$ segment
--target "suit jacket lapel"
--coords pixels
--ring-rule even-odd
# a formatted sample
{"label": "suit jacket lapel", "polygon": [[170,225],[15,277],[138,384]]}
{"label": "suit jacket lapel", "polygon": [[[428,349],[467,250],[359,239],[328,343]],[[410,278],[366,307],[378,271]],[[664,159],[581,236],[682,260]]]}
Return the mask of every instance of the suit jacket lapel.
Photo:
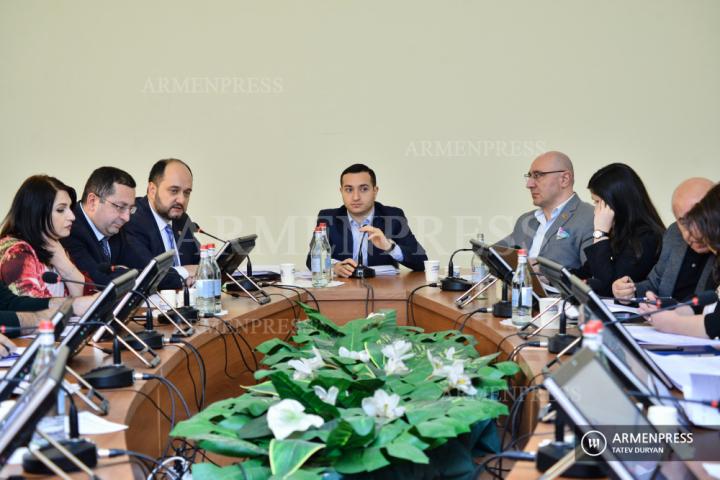
{"label": "suit jacket lapel", "polygon": [[558,230],[566,224],[570,220],[580,201],[578,196],[575,194],[568,202],[555,220],[545,234],[541,247],[541,251],[552,237],[557,235]]}

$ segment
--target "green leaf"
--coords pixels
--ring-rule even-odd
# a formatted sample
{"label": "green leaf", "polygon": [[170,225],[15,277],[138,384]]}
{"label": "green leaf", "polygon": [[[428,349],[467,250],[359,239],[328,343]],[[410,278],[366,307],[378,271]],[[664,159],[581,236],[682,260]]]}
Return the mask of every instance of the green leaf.
{"label": "green leaf", "polygon": [[[244,386],[241,387],[249,392],[260,395],[274,396],[278,396],[277,392],[273,386],[271,381],[266,381],[256,385]],[[266,372],[272,373],[270,370]]]}
{"label": "green leaf", "polygon": [[239,478],[250,480],[262,480],[267,479],[270,475],[270,469],[261,465],[251,465],[252,459],[239,464],[223,467],[219,467],[209,463],[197,463],[192,466],[192,478],[195,480],[235,480]]}
{"label": "green leaf", "polygon": [[452,405],[446,400],[436,402],[417,402],[406,404],[406,416],[411,425],[417,425],[426,421],[444,416],[450,407]]}
{"label": "green leaf", "polygon": [[362,472],[366,470],[363,451],[354,448],[342,456],[335,462],[334,467],[339,473],[346,474],[353,474]]}
{"label": "green leaf", "polygon": [[273,338],[262,343],[254,348],[259,352],[265,355],[273,354],[275,352],[280,348],[284,348],[291,351],[297,351],[296,347],[293,346],[285,342],[278,338]]}
{"label": "green leaf", "polygon": [[326,317],[319,312],[308,305],[301,302],[298,302],[305,312],[308,318],[308,322],[320,331],[330,335],[330,336],[337,337],[342,335],[337,326]]}
{"label": "green leaf", "polygon": [[388,454],[394,457],[408,460],[414,463],[425,464],[429,464],[429,459],[422,450],[419,449],[410,444],[393,442],[386,447]]}
{"label": "green leaf", "polygon": [[427,358],[423,358],[415,365],[411,367],[411,372],[403,377],[403,381],[414,386],[426,382],[430,376],[432,374],[433,370],[432,366]]}
{"label": "green leaf", "polygon": [[376,438],[372,446],[382,447],[388,444],[394,440],[400,435],[408,430],[411,426],[399,419],[391,423],[386,424],[380,429]]}
{"label": "green leaf", "polygon": [[421,436],[429,438],[451,438],[457,435],[453,425],[444,421],[444,418],[434,420],[421,423],[415,426]]}
{"label": "green leaf", "polygon": [[494,364],[494,367],[500,371],[506,376],[512,376],[518,373],[520,369],[516,362],[506,361]]}
{"label": "green leaf", "polygon": [[370,472],[384,467],[390,465],[390,463],[382,452],[381,448],[377,447],[374,447],[363,450],[362,461],[364,471]]}
{"label": "green leaf", "polygon": [[373,433],[375,426],[374,419],[366,416],[349,417],[346,420],[352,427],[355,433],[360,436],[364,437]]}
{"label": "green leaf", "polygon": [[298,351],[279,350],[275,353],[271,355],[266,356],[262,359],[261,363],[265,365],[271,366],[275,365],[280,362],[283,362],[290,359],[303,357]]}
{"label": "green leaf", "polygon": [[428,382],[420,385],[412,392],[410,393],[410,397],[413,401],[428,400],[436,400],[442,397],[444,393],[443,389],[436,383],[432,382]]}
{"label": "green leaf", "polygon": [[219,426],[235,432],[239,430],[251,420],[251,417],[241,414],[234,414],[225,418],[217,424]]}
{"label": "green leaf", "polygon": [[290,439],[282,440],[272,439],[270,443],[269,452],[271,470],[272,474],[282,478],[292,474],[302,467],[303,464],[316,452],[323,448],[324,445],[306,441]]}
{"label": "green leaf", "polygon": [[282,399],[293,399],[298,401],[302,400],[303,395],[306,391],[297,384],[291,380],[287,374],[283,372],[277,372],[270,376],[271,381],[274,387]]}
{"label": "green leaf", "polygon": [[272,433],[268,426],[266,417],[265,415],[255,418],[243,425],[236,433],[237,437],[243,439],[252,439],[266,437],[270,436]]}
{"label": "green leaf", "polygon": [[235,438],[235,431],[215,424],[206,419],[195,416],[188,420],[182,421],[177,424],[170,433],[170,436],[177,437],[182,437],[194,439],[198,438],[198,436],[210,434],[226,435],[232,438]]}
{"label": "green leaf", "polygon": [[270,480],[273,480],[277,478],[282,478],[282,480],[317,480],[322,478],[322,474],[318,472],[314,472],[303,470],[299,470],[289,475],[282,477],[275,477],[277,476],[270,477]]}
{"label": "green leaf", "polygon": [[500,355],[500,352],[495,353],[484,356],[474,359],[469,363],[468,367],[474,369],[486,366],[496,358]]}
{"label": "green leaf", "polygon": [[345,447],[354,433],[352,426],[346,420],[341,420],[333,430],[329,434],[326,444],[326,449],[341,448]]}
{"label": "green leaf", "polygon": [[245,457],[267,455],[268,451],[250,442],[241,439],[211,434],[194,437],[198,442],[198,446],[203,449],[216,453],[232,457]]}
{"label": "green leaf", "polygon": [[448,410],[448,415],[459,420],[462,420],[471,425],[479,421],[495,418],[499,416],[508,414],[508,410],[507,406],[497,401],[486,399],[477,399],[466,405],[453,406]]}

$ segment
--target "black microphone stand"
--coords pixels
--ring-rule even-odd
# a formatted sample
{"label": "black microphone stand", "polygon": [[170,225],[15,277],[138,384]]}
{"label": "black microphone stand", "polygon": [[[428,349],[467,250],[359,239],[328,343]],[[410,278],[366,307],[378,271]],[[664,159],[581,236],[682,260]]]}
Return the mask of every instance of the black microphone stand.
{"label": "black microphone stand", "polygon": [[92,478],[97,478],[92,469],[97,465],[98,455],[96,444],[79,436],[79,421],[77,408],[71,394],[68,393],[69,405],[68,419],[69,423],[69,434],[68,438],[58,441],[47,435],[38,428],[37,432],[49,445],[42,447],[30,445],[29,452],[24,455],[22,463],[24,471],[31,474],[54,474],[67,478],[63,473],[82,471]]}
{"label": "black microphone stand", "polygon": [[364,261],[362,253],[362,245],[367,236],[367,232],[364,232],[359,243],[358,259],[358,263],[352,274],[351,273],[350,278],[357,278],[361,279],[366,278],[374,278],[376,275],[376,271],[372,268],[364,265]]}
{"label": "black microphone stand", "polygon": [[449,260],[447,276],[441,282],[441,290],[446,291],[466,291],[473,287],[473,283],[463,278],[454,276],[454,270],[453,259],[455,254],[459,252],[474,251],[470,248],[462,248],[454,251],[451,255]]}

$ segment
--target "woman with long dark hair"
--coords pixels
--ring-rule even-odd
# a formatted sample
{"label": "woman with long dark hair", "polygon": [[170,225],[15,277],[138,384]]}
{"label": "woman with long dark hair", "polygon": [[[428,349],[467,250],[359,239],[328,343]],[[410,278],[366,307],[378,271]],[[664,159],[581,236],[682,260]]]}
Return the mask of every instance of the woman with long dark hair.
{"label": "woman with long dark hair", "polygon": [[[656,306],[641,304],[641,312],[653,315],[646,317],[656,330],[670,333],[700,337],[716,338],[720,337],[720,308],[717,303],[705,308],[703,314],[696,315],[690,307],[682,307],[669,311],[654,313]],[[695,240],[704,243],[715,257],[713,276],[716,287],[720,281],[720,184],[716,184],[683,218],[679,220]],[[648,291],[647,296],[654,301],[655,295]]]}
{"label": "woman with long dark hair", "polygon": [[42,278],[43,273],[50,271],[56,272],[64,279],[82,282],[85,278],[71,261],[58,240],[68,236],[75,218],[72,208],[76,200],[75,191],[56,178],[45,175],[34,175],[25,180],[17,192],[0,231],[0,279],[14,294],[43,298],[47,297],[80,296],[83,292],[83,286],[69,283],[46,284]]}
{"label": "woman with long dark hair", "polygon": [[575,273],[582,278],[586,278],[590,287],[602,296],[612,296],[612,284],[616,279],[626,276],[639,280],[645,278],[657,261],[662,245],[662,238],[665,228],[662,221],[653,204],[641,179],[630,166],[620,163],[613,163],[598,170],[591,178],[588,185],[595,206],[593,244],[583,249],[588,261]]}

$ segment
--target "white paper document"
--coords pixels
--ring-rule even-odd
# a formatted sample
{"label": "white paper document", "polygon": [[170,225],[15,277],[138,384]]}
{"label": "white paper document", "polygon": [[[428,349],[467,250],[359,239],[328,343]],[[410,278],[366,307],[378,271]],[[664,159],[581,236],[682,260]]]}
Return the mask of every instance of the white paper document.
{"label": "white paper document", "polygon": [[707,346],[720,347],[720,340],[712,340],[705,338],[694,337],[660,332],[649,326],[629,325],[624,326],[632,336],[640,343],[645,343],[665,345],[684,346]]}
{"label": "white paper document", "polygon": [[[690,383],[683,391],[685,398],[695,400],[716,400],[720,399],[720,375],[712,373],[698,373],[694,372],[690,374]],[[689,419],[694,425],[716,429],[720,428],[720,413],[717,408],[700,404],[688,402],[684,404],[684,409]]]}
{"label": "white paper document", "polygon": [[684,393],[686,388],[690,387],[691,381],[690,375],[694,373],[703,373],[715,371],[720,372],[720,356],[669,355],[663,355],[651,352],[647,352],[652,359],[668,376],[676,387]]}
{"label": "white paper document", "polygon": [[[617,304],[613,300],[607,299],[602,299],[603,302],[608,308],[612,313],[629,313],[634,315],[639,313],[639,309],[635,307]],[[573,319],[578,318],[579,314],[576,307],[568,303],[565,310],[566,316]]]}
{"label": "white paper document", "polygon": [[0,368],[7,368],[11,367],[15,362],[24,352],[26,348],[24,347],[17,347],[15,351],[11,354],[5,357],[0,358]]}

